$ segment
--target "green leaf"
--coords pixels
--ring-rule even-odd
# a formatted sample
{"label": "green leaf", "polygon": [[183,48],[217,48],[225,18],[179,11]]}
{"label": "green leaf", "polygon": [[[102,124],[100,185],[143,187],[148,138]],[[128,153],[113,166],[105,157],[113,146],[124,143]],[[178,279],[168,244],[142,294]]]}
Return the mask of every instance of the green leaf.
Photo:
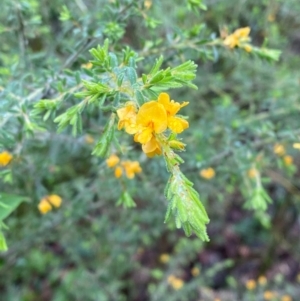
{"label": "green leaf", "polygon": [[6,251],[8,250],[5,238],[2,232],[0,230],[0,251]]}
{"label": "green leaf", "polygon": [[20,203],[27,200],[27,198],[22,196],[6,194],[4,193],[0,193],[0,222],[2,221],[9,215],[18,207]]}

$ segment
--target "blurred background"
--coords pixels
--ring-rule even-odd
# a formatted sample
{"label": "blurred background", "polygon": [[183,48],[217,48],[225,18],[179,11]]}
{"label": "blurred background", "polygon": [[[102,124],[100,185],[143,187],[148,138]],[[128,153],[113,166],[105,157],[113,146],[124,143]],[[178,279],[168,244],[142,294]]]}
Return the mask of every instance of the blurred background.
{"label": "blurred background", "polygon": [[[0,301],[7,301],[124,301],[181,301],[300,300],[300,178],[300,95],[300,4],[298,0],[244,0],[170,1],[34,0],[2,0],[0,15],[0,150],[12,152],[13,160],[9,165],[0,167],[0,191],[27,197],[29,201],[23,203],[4,221],[8,228],[4,233],[10,250],[0,253]],[[169,175],[161,158],[148,159],[131,140],[120,133],[120,139],[126,150],[124,159],[138,160],[143,170],[133,180],[123,179],[137,206],[131,209],[116,206],[123,185],[107,166],[105,160],[91,155],[93,147],[100,136],[108,116],[95,110],[84,112],[83,133],[73,137],[70,128],[58,134],[51,114],[46,121],[31,114],[35,102],[41,99],[63,99],[59,113],[78,101],[71,95],[80,79],[89,75],[89,49],[103,43],[105,38],[110,38],[112,50],[117,52],[128,46],[144,58],[138,65],[139,74],[148,72],[157,56],[164,54],[165,66],[174,66],[190,59],[198,63],[197,90],[181,89],[168,91],[174,100],[191,102],[182,112],[189,117],[190,128],[181,136],[187,145],[182,170],[194,182],[211,220],[207,230],[211,241],[204,243],[194,236],[188,237],[171,222],[164,224],[167,201],[162,194]],[[245,26],[251,27],[252,45],[282,50],[279,62],[269,62],[240,49],[232,50],[222,47],[207,47],[195,41],[215,38]],[[62,206],[44,215],[39,212],[38,205],[43,196],[57,193],[62,199]],[[267,210],[255,206],[255,202],[268,204]]]}

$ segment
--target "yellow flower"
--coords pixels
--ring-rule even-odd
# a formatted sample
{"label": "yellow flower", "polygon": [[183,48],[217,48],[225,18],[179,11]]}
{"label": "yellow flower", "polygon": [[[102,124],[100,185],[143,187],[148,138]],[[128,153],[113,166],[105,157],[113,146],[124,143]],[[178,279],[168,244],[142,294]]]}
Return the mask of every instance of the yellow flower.
{"label": "yellow flower", "polygon": [[273,152],[277,155],[279,156],[283,156],[285,153],[285,149],[283,145],[278,143],[276,143],[273,148]]}
{"label": "yellow flower", "polygon": [[289,155],[285,155],[283,158],[284,164],[287,166],[289,166],[293,164],[293,157]]}
{"label": "yellow flower", "polygon": [[117,166],[115,170],[115,176],[116,178],[120,178],[122,176],[123,172],[122,167],[118,166]]}
{"label": "yellow flower", "polygon": [[292,298],[288,295],[284,295],[281,297],[281,301],[292,301]]}
{"label": "yellow flower", "polygon": [[246,288],[249,290],[254,290],[256,288],[256,284],[255,280],[251,279],[247,281],[246,284]]}
{"label": "yellow flower", "polygon": [[90,135],[89,134],[85,136],[85,142],[88,144],[90,144],[94,143],[94,138]]}
{"label": "yellow flower", "polygon": [[48,195],[50,196],[46,197],[47,199],[51,204],[52,205],[57,208],[61,206],[62,200],[63,199],[59,196],[55,194],[51,195]]}
{"label": "yellow flower", "polygon": [[258,283],[262,286],[266,285],[267,281],[267,278],[264,276],[260,276],[258,279]]}
{"label": "yellow flower", "polygon": [[124,107],[121,108],[117,110],[117,114],[119,118],[118,126],[118,130],[120,130],[124,127],[126,132],[129,134],[134,134],[137,132],[136,121],[137,116],[136,112],[137,110],[135,104],[132,102],[127,102]]}
{"label": "yellow flower", "polygon": [[158,98],[158,103],[159,103],[163,105],[167,113],[167,118],[168,128],[175,133],[180,133],[184,130],[189,127],[189,124],[185,119],[175,116],[181,108],[189,104],[189,102],[184,102],[181,104],[172,100],[170,102],[170,96],[166,93],[160,93],[159,97]]}
{"label": "yellow flower", "polygon": [[249,169],[247,172],[248,177],[252,179],[256,177],[258,174],[258,173],[257,169],[253,167],[254,168]]}
{"label": "yellow flower", "polygon": [[166,253],[164,253],[160,255],[159,260],[160,262],[164,264],[168,263],[170,259],[170,255]]}
{"label": "yellow flower", "polygon": [[152,137],[150,141],[145,144],[142,145],[142,149],[143,151],[147,156],[151,158],[155,156],[156,155],[160,155],[162,153],[160,144],[158,142],[155,137]]}
{"label": "yellow flower", "polygon": [[1,152],[0,155],[0,166],[5,166],[9,164],[13,157],[9,152],[5,151],[3,152]]}
{"label": "yellow flower", "polygon": [[43,198],[40,202],[38,206],[39,211],[43,214],[45,214],[52,210],[52,206],[51,205],[47,200],[46,198]]}
{"label": "yellow flower", "polygon": [[159,134],[167,129],[167,115],[166,111],[163,106],[163,105],[155,101],[151,101],[142,105],[139,110],[136,118],[136,122],[139,128],[137,132],[134,137],[134,140],[142,144],[145,144],[150,141],[154,134]]}
{"label": "yellow flower", "polygon": [[193,276],[194,277],[198,276],[200,273],[200,271],[198,267],[194,267],[191,269],[191,273]]}
{"label": "yellow flower", "polygon": [[178,290],[182,288],[184,284],[184,281],[181,279],[172,275],[170,275],[167,280],[170,285],[176,290]]}
{"label": "yellow flower", "polygon": [[293,146],[293,148],[298,149],[300,150],[300,143],[294,143]]}
{"label": "yellow flower", "polygon": [[125,170],[125,171],[127,178],[131,179],[134,178],[136,173],[140,173],[142,170],[138,161],[125,161],[121,163]]}
{"label": "yellow flower", "polygon": [[45,214],[52,210],[52,206],[56,207],[56,208],[60,207],[62,202],[62,198],[59,196],[55,194],[54,194],[43,197],[40,201],[40,202],[38,206],[39,211],[43,214]]}
{"label": "yellow flower", "polygon": [[148,9],[152,6],[152,1],[150,0],[145,0],[144,3],[145,8]]}
{"label": "yellow flower", "polygon": [[246,51],[250,52],[252,49],[250,45],[246,43],[250,41],[250,37],[249,36],[251,29],[250,27],[245,27],[243,28],[236,29],[235,32],[225,38],[224,42],[224,45],[232,49],[237,46],[237,47],[241,47],[245,48]]}
{"label": "yellow flower", "polygon": [[110,168],[114,167],[115,166],[119,163],[120,160],[119,157],[114,154],[112,154],[106,161],[107,166]]}
{"label": "yellow flower", "polygon": [[89,63],[83,64],[82,63],[81,67],[87,69],[91,69],[93,65],[91,62],[87,62]]}
{"label": "yellow flower", "polygon": [[265,301],[266,300],[271,300],[277,295],[275,294],[271,291],[265,291],[263,295]]}
{"label": "yellow flower", "polygon": [[204,178],[210,180],[208,179],[213,179],[211,178],[215,177],[215,173],[214,169],[210,167],[211,168],[204,169],[200,171],[200,176]]}

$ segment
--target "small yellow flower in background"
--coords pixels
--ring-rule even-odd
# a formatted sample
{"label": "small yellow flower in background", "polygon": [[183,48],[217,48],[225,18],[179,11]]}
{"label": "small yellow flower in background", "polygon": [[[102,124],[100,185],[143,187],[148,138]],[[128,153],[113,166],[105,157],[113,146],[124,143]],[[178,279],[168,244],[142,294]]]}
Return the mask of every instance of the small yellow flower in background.
{"label": "small yellow flower in background", "polygon": [[258,281],[259,285],[263,286],[266,285],[267,281],[267,278],[264,276],[260,276],[258,279]]}
{"label": "small yellow flower in background", "polygon": [[135,105],[134,102],[129,101],[125,105],[125,106],[117,110],[117,114],[119,118],[118,126],[118,130],[120,130],[124,127],[126,132],[129,134],[134,134],[137,132],[136,121],[137,113],[136,115],[137,110]]}
{"label": "small yellow flower in background", "polygon": [[117,166],[115,170],[115,176],[116,178],[120,178],[122,176],[123,172],[123,171],[122,167],[118,166]]}
{"label": "small yellow flower in background", "polygon": [[266,300],[272,300],[275,296],[276,298],[276,294],[274,292],[270,291],[265,291],[263,295],[265,301]]}
{"label": "small yellow flower in background", "polygon": [[214,301],[221,301],[221,299],[217,298],[215,298]]}
{"label": "small yellow flower in background", "polygon": [[249,290],[254,290],[256,288],[256,284],[255,280],[251,279],[247,281],[246,284],[246,288]]}
{"label": "small yellow flower in background", "polygon": [[0,153],[0,166],[5,166],[9,164],[13,157],[9,152],[5,151],[4,151]]}
{"label": "small yellow flower in background", "polygon": [[292,301],[292,300],[291,296],[287,295],[283,295],[281,298],[281,301]]}
{"label": "small yellow flower in background", "polygon": [[106,161],[107,166],[110,168],[114,167],[115,166],[119,163],[120,160],[119,157],[114,154],[112,154]]}
{"label": "small yellow flower in background", "polygon": [[183,280],[179,278],[174,276],[175,275],[170,275],[167,280],[170,285],[176,290],[178,290],[182,288],[184,284],[184,281]]}
{"label": "small yellow flower in background", "polygon": [[279,156],[283,156],[285,153],[286,152],[284,146],[282,144],[276,143],[273,148],[274,155],[275,154]]}
{"label": "small yellow flower in background", "polygon": [[170,255],[166,253],[164,253],[160,255],[159,260],[161,263],[165,264],[169,262],[170,260]]}
{"label": "small yellow flower in background", "polygon": [[293,148],[298,149],[300,150],[300,143],[294,143],[293,146]]}
{"label": "small yellow flower in background", "polygon": [[38,206],[39,211],[43,214],[45,214],[52,210],[52,206],[56,207],[56,208],[60,207],[62,202],[62,198],[59,196],[55,194],[53,194],[42,198]]}
{"label": "small yellow flower in background", "polygon": [[144,6],[147,10],[148,9],[152,6],[152,1],[150,0],[145,0],[144,2]]}
{"label": "small yellow flower in background", "polygon": [[293,157],[289,155],[285,155],[283,158],[284,164],[287,166],[289,166],[293,164]]}
{"label": "small yellow flower in background", "polygon": [[200,273],[200,269],[198,267],[194,267],[191,269],[191,273],[193,277],[195,277],[199,275]]}
{"label": "small yellow flower in background", "polygon": [[94,143],[94,139],[91,135],[87,134],[86,136],[85,134],[85,142],[88,144],[93,144]]}
{"label": "small yellow flower in background", "polygon": [[39,211],[43,214],[45,214],[52,210],[52,206],[51,205],[47,200],[46,198],[43,198],[40,202],[38,206]]}
{"label": "small yellow flower in background", "polygon": [[63,199],[59,196],[55,194],[51,195],[50,194],[47,198],[46,196],[47,200],[51,203],[50,204],[57,208],[61,206],[62,200]]}
{"label": "small yellow flower in background", "polygon": [[120,164],[124,167],[127,178],[132,179],[134,178],[136,173],[141,173],[142,171],[142,170],[138,161],[124,161]]}
{"label": "small yellow flower in background", "polygon": [[267,18],[268,21],[270,22],[274,22],[276,18],[275,17],[274,13],[270,13]]}
{"label": "small yellow flower in background", "polygon": [[240,28],[234,31],[235,32],[227,36],[224,40],[223,44],[231,49],[232,49],[236,47],[244,48],[247,52],[251,52],[252,50],[252,48],[250,44],[247,43],[251,40],[249,36],[251,29],[250,27],[243,27],[245,28]]}
{"label": "small yellow flower in background", "polygon": [[253,167],[254,168],[249,169],[247,172],[248,177],[252,179],[255,178],[258,174],[258,170],[257,169]]}
{"label": "small yellow flower in background", "polygon": [[213,168],[209,167],[209,168],[201,170],[200,172],[200,176],[206,179],[208,179],[208,180],[213,178],[214,176],[215,178],[215,170]]}
{"label": "small yellow flower in background", "polygon": [[83,64],[82,63],[81,67],[87,69],[91,69],[93,65],[91,62],[87,62],[89,63]]}

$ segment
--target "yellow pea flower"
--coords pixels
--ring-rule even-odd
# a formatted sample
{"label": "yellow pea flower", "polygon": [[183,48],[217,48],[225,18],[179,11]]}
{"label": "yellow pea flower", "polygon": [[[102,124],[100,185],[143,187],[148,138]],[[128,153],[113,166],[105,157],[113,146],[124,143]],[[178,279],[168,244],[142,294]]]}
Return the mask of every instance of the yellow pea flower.
{"label": "yellow pea flower", "polygon": [[298,149],[300,150],[300,143],[294,143],[293,146],[293,148]]}
{"label": "yellow pea flower", "polygon": [[163,106],[163,105],[155,101],[151,101],[142,105],[139,110],[136,118],[136,122],[139,128],[137,132],[134,137],[135,142],[138,142],[142,144],[145,144],[150,141],[154,133],[159,134],[167,129],[167,115],[166,111]]}
{"label": "yellow pea flower", "polygon": [[0,153],[0,166],[5,166],[9,164],[13,157],[9,152],[5,151],[4,151]]}
{"label": "yellow pea flower", "polygon": [[265,291],[263,295],[265,301],[266,300],[272,300],[276,295],[274,292],[270,291]]}
{"label": "yellow pea flower", "polygon": [[115,170],[115,176],[116,178],[120,178],[122,176],[123,172],[122,167],[118,166],[117,166]]}
{"label": "yellow pea flower", "polygon": [[56,208],[60,207],[62,202],[62,198],[59,196],[55,194],[54,194],[43,197],[40,201],[40,202],[38,206],[39,211],[43,214],[45,214],[52,210],[52,206],[56,207]]}
{"label": "yellow pea flower", "polygon": [[193,277],[195,277],[199,275],[200,273],[200,269],[198,267],[194,267],[191,269],[191,273]]}
{"label": "yellow pea flower", "polygon": [[256,284],[255,280],[251,279],[247,281],[246,284],[246,288],[249,290],[254,290],[256,288]]}
{"label": "yellow pea flower", "polygon": [[283,158],[284,164],[287,166],[289,166],[293,164],[293,157],[289,155],[285,155]]}
{"label": "yellow pea flower", "polygon": [[170,285],[176,290],[178,290],[182,288],[184,284],[184,281],[183,280],[179,278],[174,276],[175,275],[170,275],[167,280]]}
{"label": "yellow pea flower", "polygon": [[51,205],[47,200],[46,198],[43,198],[40,202],[38,206],[39,211],[43,214],[45,214],[52,210],[52,206]]}
{"label": "yellow pea flower", "polygon": [[87,62],[89,63],[82,64],[81,67],[87,69],[91,69],[93,65],[91,62]]}
{"label": "yellow pea flower", "polygon": [[287,295],[283,295],[281,298],[281,301],[292,301],[292,300],[291,296]]}
{"label": "yellow pea flower", "polygon": [[223,44],[231,49],[232,49],[236,47],[240,47],[244,48],[247,52],[251,52],[252,50],[252,48],[250,44],[247,43],[251,40],[249,36],[251,29],[250,27],[243,27],[245,28],[240,28],[236,30],[232,34],[227,36],[224,40]]}
{"label": "yellow pea flower", "polygon": [[266,285],[267,281],[267,278],[264,276],[260,276],[258,279],[258,281],[259,285],[263,286]]}
{"label": "yellow pea flower", "polygon": [[129,134],[134,134],[137,132],[137,128],[136,123],[137,113],[136,115],[137,110],[135,105],[134,102],[127,102],[124,107],[121,108],[117,110],[117,114],[119,118],[118,126],[118,130],[120,130],[124,127],[126,132]]}
{"label": "yellow pea flower", "polygon": [[285,153],[285,149],[283,145],[278,143],[276,143],[273,148],[274,155],[275,154],[279,156],[283,156]]}
{"label": "yellow pea flower", "polygon": [[208,179],[213,179],[211,178],[215,177],[215,173],[214,169],[210,167],[211,168],[204,169],[200,171],[200,176],[204,178],[210,180]]}
{"label": "yellow pea flower", "polygon": [[160,144],[158,142],[155,137],[152,137],[150,141],[145,144],[142,145],[142,149],[145,154],[149,157],[151,158],[155,156],[156,155],[161,155],[161,153],[162,153]]}
{"label": "yellow pea flower", "polygon": [[175,116],[182,107],[186,106],[190,103],[188,102],[184,102],[181,104],[172,100],[170,100],[170,96],[166,93],[160,93],[159,97],[158,98],[158,103],[162,104],[164,107],[167,113],[167,118],[168,128],[175,133],[180,133],[190,126],[189,125],[189,124],[185,119]]}
{"label": "yellow pea flower", "polygon": [[120,160],[119,157],[114,154],[112,154],[106,161],[107,166],[110,168],[114,167],[115,166],[119,163]]}
{"label": "yellow pea flower", "polygon": [[51,195],[50,194],[47,198],[47,199],[50,203],[52,205],[57,208],[61,206],[62,200],[63,199],[59,196],[55,194]]}
{"label": "yellow pea flower", "polygon": [[161,263],[165,264],[169,262],[170,260],[170,255],[166,253],[164,253],[160,255],[159,260]]}
{"label": "yellow pea flower", "polygon": [[248,177],[252,179],[255,178],[258,174],[258,172],[256,168],[253,167],[247,171],[247,173]]}
{"label": "yellow pea flower", "polygon": [[132,179],[134,178],[136,173],[138,173],[142,172],[142,170],[138,161],[124,161],[121,163],[125,170],[125,171],[127,178]]}

